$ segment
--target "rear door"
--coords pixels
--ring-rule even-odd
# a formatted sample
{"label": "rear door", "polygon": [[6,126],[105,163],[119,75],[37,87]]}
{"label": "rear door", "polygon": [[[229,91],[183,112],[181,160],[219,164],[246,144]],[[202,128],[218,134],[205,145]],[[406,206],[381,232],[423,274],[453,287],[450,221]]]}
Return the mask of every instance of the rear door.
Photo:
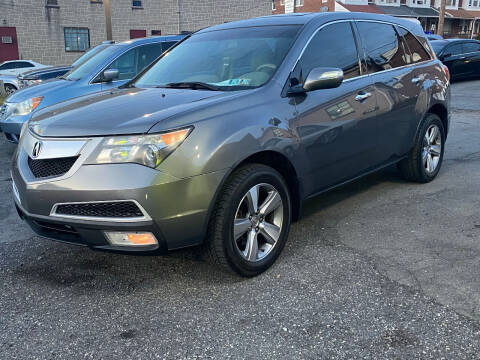
{"label": "rear door", "polygon": [[376,152],[375,93],[369,76],[363,76],[357,43],[353,32],[352,21],[332,23],[318,31],[307,46],[291,75],[290,80],[291,84],[302,83],[312,69],[316,67],[330,67],[341,68],[344,73],[344,81],[338,88],[317,90],[293,97],[298,115],[295,128],[309,163],[312,184],[317,191],[342,182],[358,175],[373,165],[372,158]]}
{"label": "rear door", "polygon": [[407,152],[411,143],[411,129],[416,120],[415,111],[415,106],[419,93],[419,89],[414,78],[411,55],[405,43],[392,24],[358,20],[357,25],[362,42],[367,64],[367,69],[375,88],[377,103],[378,139],[378,151],[374,156],[376,163],[385,163],[396,160]]}

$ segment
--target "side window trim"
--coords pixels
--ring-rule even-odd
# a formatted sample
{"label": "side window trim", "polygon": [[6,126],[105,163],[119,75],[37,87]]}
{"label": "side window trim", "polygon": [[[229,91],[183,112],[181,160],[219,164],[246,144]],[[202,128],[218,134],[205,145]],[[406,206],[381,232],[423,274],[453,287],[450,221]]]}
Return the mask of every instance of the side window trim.
{"label": "side window trim", "polygon": [[[106,83],[103,81],[96,81],[96,80],[99,76],[104,71],[120,57],[130,50],[135,49],[142,46],[152,44],[160,44],[161,47],[161,42],[152,42],[150,43],[140,44],[133,47],[131,47],[119,54],[111,61],[92,77],[88,84],[91,85],[91,84],[100,83]],[[123,79],[121,80],[116,80],[113,82],[120,81],[128,81],[132,79]]]}
{"label": "side window trim", "polygon": [[[410,32],[417,40],[420,44],[427,52],[427,53],[430,58],[424,61],[409,64],[391,69],[382,70],[374,73],[375,74],[371,74],[361,75],[362,77],[365,76],[380,74],[382,73],[400,69],[407,67],[414,66],[425,63],[435,60],[436,59],[432,58],[428,50],[426,50],[423,44],[416,38],[415,34],[414,34]],[[356,19],[352,21],[356,22],[354,23],[361,22],[368,22],[381,23],[391,25],[394,27],[397,26],[401,27],[407,31],[409,31],[409,30],[402,26],[395,23],[391,23],[386,21],[375,20],[365,19]],[[356,79],[357,78],[346,79],[345,81]]]}
{"label": "side window trim", "polygon": [[320,31],[329,26],[340,23],[349,23],[356,49],[357,57],[357,61],[361,75],[349,79],[343,80],[346,81],[358,78],[369,74],[363,74],[363,60],[360,55],[359,40],[359,35],[356,27],[354,24],[354,20],[346,19],[348,20],[338,20],[326,23],[317,28],[309,38],[303,48],[295,63],[290,72],[289,79],[290,75],[296,70],[297,66],[311,42]]}

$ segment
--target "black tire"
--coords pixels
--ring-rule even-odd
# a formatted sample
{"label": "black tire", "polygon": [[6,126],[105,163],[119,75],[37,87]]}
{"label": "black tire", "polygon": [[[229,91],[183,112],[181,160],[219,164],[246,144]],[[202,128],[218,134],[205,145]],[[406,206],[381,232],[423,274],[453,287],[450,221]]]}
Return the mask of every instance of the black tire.
{"label": "black tire", "polygon": [[[407,157],[398,163],[398,167],[401,173],[406,180],[422,183],[426,183],[432,181],[438,174],[442,164],[445,145],[445,130],[442,121],[436,114],[428,113],[425,117],[420,125],[419,130],[416,136],[413,148],[412,148]],[[425,144],[425,136],[427,131],[432,125],[436,125],[440,131],[441,141],[441,148],[439,160],[435,170],[429,173],[426,169],[422,157]]]}
{"label": "black tire", "polygon": [[[233,272],[245,277],[257,276],[269,268],[277,259],[284,247],[288,236],[291,220],[291,202],[288,188],[283,178],[276,170],[261,164],[247,164],[234,171],[221,190],[210,219],[205,248],[208,257],[210,261],[228,271]],[[283,220],[279,238],[269,253],[263,258],[254,262],[246,260],[241,254],[233,233],[233,226],[236,214],[245,195],[251,188],[259,184],[267,184],[273,186],[280,196],[283,204]]]}
{"label": "black tire", "polygon": [[17,88],[14,86],[10,84],[4,84],[5,92],[7,96],[7,97],[12,94],[16,91],[17,91]]}

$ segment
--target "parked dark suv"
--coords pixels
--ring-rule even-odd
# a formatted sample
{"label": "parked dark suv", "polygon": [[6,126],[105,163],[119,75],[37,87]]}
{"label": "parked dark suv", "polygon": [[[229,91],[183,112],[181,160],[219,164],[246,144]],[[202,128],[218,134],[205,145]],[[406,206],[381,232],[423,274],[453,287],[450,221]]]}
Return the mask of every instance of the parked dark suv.
{"label": "parked dark suv", "polygon": [[265,17],[219,25],[196,32],[162,55],[158,61],[123,87],[88,95],[38,111],[23,130],[12,168],[13,189],[19,214],[40,235],[101,250],[154,254],[200,244],[213,261],[244,276],[256,276],[273,264],[286,244],[291,221],[300,217],[302,200],[397,162],[406,179],[423,183],[433,180],[440,170],[449,124],[449,80],[441,62],[435,58],[420,28],[412,22],[390,17],[360,13],[324,13]]}

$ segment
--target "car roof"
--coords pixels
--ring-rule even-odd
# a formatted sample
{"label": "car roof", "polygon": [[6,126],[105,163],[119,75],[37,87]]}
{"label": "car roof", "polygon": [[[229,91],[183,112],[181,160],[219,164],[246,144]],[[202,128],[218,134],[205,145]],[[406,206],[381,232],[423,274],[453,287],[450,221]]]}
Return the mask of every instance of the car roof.
{"label": "car roof", "polygon": [[170,41],[179,41],[183,39],[187,35],[167,35],[165,36],[154,36],[142,38],[133,39],[120,42],[111,45],[111,46],[120,45],[139,45],[152,43],[156,43]]}
{"label": "car roof", "polygon": [[[417,34],[421,28],[419,25],[411,21],[387,15],[374,14],[361,12],[321,12],[319,13],[297,13],[276,15],[272,15],[244,20],[234,21],[206,28],[198,31],[198,33],[234,28],[253,27],[259,26],[280,25],[305,25],[310,22],[315,21],[319,23],[325,23],[337,20],[368,20],[387,21],[401,25],[408,29],[415,29]],[[423,30],[422,31],[422,35],[424,35]]]}

